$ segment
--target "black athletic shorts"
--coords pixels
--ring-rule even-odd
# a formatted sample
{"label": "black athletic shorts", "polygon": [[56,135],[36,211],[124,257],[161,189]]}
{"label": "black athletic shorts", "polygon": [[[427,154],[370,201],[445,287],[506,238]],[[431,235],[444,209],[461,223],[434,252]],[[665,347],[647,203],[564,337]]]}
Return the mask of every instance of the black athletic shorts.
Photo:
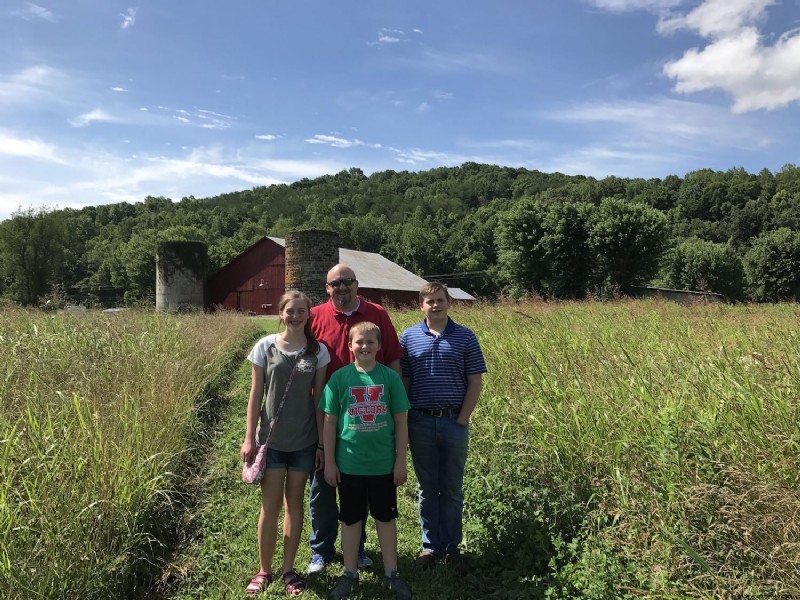
{"label": "black athletic shorts", "polygon": [[397,518],[397,488],[394,483],[392,473],[385,475],[351,475],[340,472],[341,480],[338,486],[340,507],[338,519],[346,525],[351,525],[366,519],[368,510],[376,521],[387,522]]}

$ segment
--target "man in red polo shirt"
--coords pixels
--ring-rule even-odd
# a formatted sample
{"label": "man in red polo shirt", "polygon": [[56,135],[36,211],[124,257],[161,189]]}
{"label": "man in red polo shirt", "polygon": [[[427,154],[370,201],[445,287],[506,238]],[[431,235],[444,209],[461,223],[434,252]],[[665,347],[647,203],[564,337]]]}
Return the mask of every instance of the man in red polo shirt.
{"label": "man in red polo shirt", "polygon": [[[368,321],[375,323],[381,329],[382,343],[376,357],[377,361],[388,366],[400,374],[400,362],[403,352],[395,329],[386,311],[380,305],[370,302],[358,295],[358,281],[353,270],[345,264],[337,264],[327,273],[326,290],[330,298],[326,303],[311,308],[311,328],[316,338],[328,348],[331,360],[327,368],[326,381],[334,371],[352,362],[353,358],[348,346],[349,329],[359,322]],[[309,574],[320,573],[335,557],[335,544],[339,528],[335,488],[326,483],[323,471],[315,471],[311,479],[309,505],[312,532],[310,540],[312,558],[307,570]],[[367,568],[373,563],[365,553],[363,545],[365,537],[363,533],[358,559],[358,567]]]}

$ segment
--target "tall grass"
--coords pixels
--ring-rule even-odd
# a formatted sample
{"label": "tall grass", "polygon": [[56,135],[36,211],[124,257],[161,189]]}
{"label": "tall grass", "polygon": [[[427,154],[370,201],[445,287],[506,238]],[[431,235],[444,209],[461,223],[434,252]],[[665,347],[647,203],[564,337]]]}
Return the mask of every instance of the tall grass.
{"label": "tall grass", "polygon": [[135,575],[162,542],[163,518],[180,499],[176,469],[192,458],[186,439],[196,422],[197,402],[237,343],[252,326],[247,320],[229,315],[180,317],[140,313],[53,315],[21,311],[0,311],[0,596],[7,598],[99,598],[128,594]]}
{"label": "tall grass", "polygon": [[[718,305],[683,307],[669,303],[638,301],[610,304],[532,303],[454,310],[454,317],[477,331],[489,366],[482,399],[473,421],[466,494],[468,544],[490,561],[493,555],[511,582],[547,581],[547,597],[621,598],[630,597],[800,598],[800,307],[792,305],[741,307]],[[392,315],[400,329],[419,319],[420,312]]]}

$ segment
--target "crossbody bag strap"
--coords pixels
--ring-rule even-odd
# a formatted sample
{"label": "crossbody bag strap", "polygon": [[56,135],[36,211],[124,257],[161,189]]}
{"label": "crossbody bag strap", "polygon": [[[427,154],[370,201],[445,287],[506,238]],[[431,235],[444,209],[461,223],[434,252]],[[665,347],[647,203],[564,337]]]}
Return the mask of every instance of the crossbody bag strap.
{"label": "crossbody bag strap", "polygon": [[289,390],[295,377],[299,363],[302,359],[303,353],[298,355],[296,362],[295,361],[282,397],[280,402],[276,410],[275,416],[270,420],[270,429],[265,445],[267,446],[280,417],[284,405],[288,395]]}

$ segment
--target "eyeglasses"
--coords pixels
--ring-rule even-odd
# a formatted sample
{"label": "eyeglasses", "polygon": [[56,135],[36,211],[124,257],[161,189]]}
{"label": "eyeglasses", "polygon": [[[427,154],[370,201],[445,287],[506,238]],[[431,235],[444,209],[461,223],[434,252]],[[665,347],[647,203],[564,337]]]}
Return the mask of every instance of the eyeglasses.
{"label": "eyeglasses", "polygon": [[330,287],[335,288],[341,286],[339,285],[349,286],[357,280],[354,278],[343,278],[341,279],[337,279],[330,281],[327,283]]}

